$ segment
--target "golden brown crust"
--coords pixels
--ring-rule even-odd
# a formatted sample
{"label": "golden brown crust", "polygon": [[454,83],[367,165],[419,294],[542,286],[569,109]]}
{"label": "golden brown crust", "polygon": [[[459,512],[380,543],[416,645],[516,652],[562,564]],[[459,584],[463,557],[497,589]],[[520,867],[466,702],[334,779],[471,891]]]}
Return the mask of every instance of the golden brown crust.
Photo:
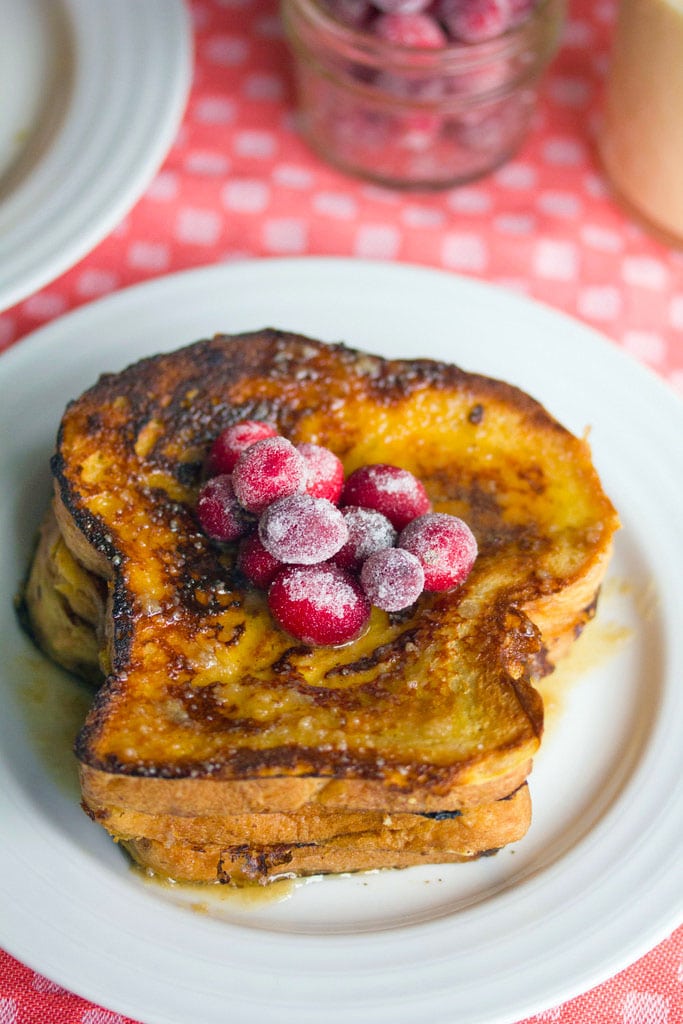
{"label": "golden brown crust", "polygon": [[[533,677],[551,670],[593,612],[618,520],[592,465],[587,443],[570,435],[535,400],[509,385],[428,360],[393,361],[267,329],[253,334],[211,339],[105,377],[65,410],[53,462],[57,537],[88,584],[107,597],[96,624],[107,676],[77,742],[84,806],[140,863],[163,875],[190,881],[266,881],[282,873],[306,874],[468,859],[522,837],[531,819],[526,777],[543,728],[543,708]],[[446,594],[425,594],[413,608],[394,616],[374,610],[367,634],[343,649],[315,649],[295,643],[274,626],[263,597],[237,573],[233,548],[213,545],[198,529],[193,512],[208,446],[222,428],[242,418],[268,419],[295,442],[311,441],[331,447],[350,471],[367,462],[392,462],[411,470],[424,482],[436,510],[460,515],[472,525],[481,552],[465,586]],[[67,618],[81,600],[78,583],[63,592]]]}
{"label": "golden brown crust", "polygon": [[405,867],[423,864],[467,861],[519,840],[525,835],[531,821],[531,803],[526,785],[508,799],[481,807],[450,820],[421,819],[418,815],[398,816],[411,822],[391,823],[338,834],[316,842],[292,839],[270,843],[245,840],[239,843],[212,843],[168,837],[162,840],[142,836],[121,838],[122,845],[140,865],[160,876],[182,882],[217,882],[236,885],[264,883],[286,875],[304,875]]}

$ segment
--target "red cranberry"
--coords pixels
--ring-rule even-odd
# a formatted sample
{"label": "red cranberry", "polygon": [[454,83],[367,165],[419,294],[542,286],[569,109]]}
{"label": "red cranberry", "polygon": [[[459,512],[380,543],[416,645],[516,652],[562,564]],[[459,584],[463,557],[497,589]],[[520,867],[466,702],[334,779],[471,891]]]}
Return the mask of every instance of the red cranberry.
{"label": "red cranberry", "polygon": [[277,435],[277,431],[273,425],[265,422],[252,420],[243,420],[223,430],[214,441],[210,450],[208,464],[209,471],[212,475],[232,472],[240,455],[244,450],[257,441]]}
{"label": "red cranberry", "polygon": [[224,474],[211,478],[201,489],[197,502],[196,513],[202,530],[211,538],[225,542],[233,541],[244,535],[253,526],[253,521],[237,501],[230,476]]}
{"label": "red cranberry", "polygon": [[294,637],[309,644],[327,646],[344,644],[358,637],[368,623],[371,607],[357,580],[336,566],[325,563],[311,566],[289,566],[279,572],[269,589],[268,600],[271,613],[280,626]]}
{"label": "red cranberry", "polygon": [[511,22],[511,15],[509,0],[454,0],[439,0],[437,7],[437,15],[442,20],[451,36],[456,40],[471,44],[483,42],[501,35],[509,29]]}
{"label": "red cranberry", "polygon": [[375,552],[395,545],[397,533],[389,520],[383,515],[375,510],[356,506],[348,506],[341,510],[348,529],[348,540],[333,557],[334,563],[350,571],[358,571],[365,559]]}
{"label": "red cranberry", "polygon": [[427,9],[433,0],[373,0],[374,6],[384,13],[391,13],[412,14],[419,13]]}
{"label": "red cranberry", "polygon": [[254,585],[264,590],[268,588],[278,571],[283,567],[283,563],[271,555],[263,546],[257,534],[253,533],[243,539],[238,550],[237,566]]}
{"label": "red cranberry", "polygon": [[235,493],[240,503],[249,511],[259,514],[276,499],[303,491],[305,487],[307,476],[305,460],[292,443],[283,437],[277,436],[258,441],[245,450],[238,459],[232,477]]}
{"label": "red cranberry", "polygon": [[412,605],[418,598],[424,589],[425,575],[420,560],[408,551],[400,548],[386,548],[369,556],[362,566],[360,578],[363,590],[373,605],[388,612],[400,611]]}
{"label": "red cranberry", "polygon": [[371,464],[360,467],[347,478],[341,497],[341,504],[361,506],[379,511],[388,518],[396,529],[400,530],[416,517],[430,511],[431,504],[422,483],[408,471],[392,465],[382,464]]}
{"label": "red cranberry", "polygon": [[388,13],[380,15],[372,24],[372,30],[376,36],[393,45],[408,48],[433,49],[439,49],[447,46],[447,38],[438,22],[427,14],[421,13]]}
{"label": "red cranberry", "polygon": [[477,542],[468,525],[457,517],[441,513],[430,513],[421,516],[407,525],[400,534],[398,543],[400,548],[407,550],[418,558],[424,569],[426,590],[437,591],[447,590],[463,582],[469,574],[477,555]]}
{"label": "red cranberry", "polygon": [[335,504],[338,502],[344,482],[344,469],[342,463],[334,453],[325,447],[309,443],[302,443],[297,445],[297,449],[306,461],[307,473],[306,493],[318,498],[324,498]]}
{"label": "red cranberry", "polygon": [[307,565],[323,562],[332,557],[348,539],[348,530],[341,511],[329,501],[304,494],[297,494],[280,499],[272,503],[263,513],[259,522],[259,537],[265,549],[282,562]]}

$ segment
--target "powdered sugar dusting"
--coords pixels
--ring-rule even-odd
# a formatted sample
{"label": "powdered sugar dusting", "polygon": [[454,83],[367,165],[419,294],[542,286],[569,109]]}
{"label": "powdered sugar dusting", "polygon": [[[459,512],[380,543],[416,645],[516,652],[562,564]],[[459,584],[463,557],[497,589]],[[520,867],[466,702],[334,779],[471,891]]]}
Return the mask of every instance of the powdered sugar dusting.
{"label": "powdered sugar dusting", "polygon": [[320,566],[321,571],[315,574],[313,581],[311,572],[293,570],[286,578],[283,585],[289,599],[296,602],[306,601],[314,610],[342,620],[357,602],[357,594],[350,582],[341,575],[334,574]]}

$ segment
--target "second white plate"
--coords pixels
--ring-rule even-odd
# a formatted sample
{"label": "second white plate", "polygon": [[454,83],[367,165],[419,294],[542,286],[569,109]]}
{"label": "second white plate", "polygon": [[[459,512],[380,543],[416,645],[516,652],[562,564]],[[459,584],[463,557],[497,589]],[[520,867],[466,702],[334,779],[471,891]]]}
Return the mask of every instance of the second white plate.
{"label": "second white plate", "polygon": [[78,261],[114,227],[142,193],[167,152],[182,116],[190,81],[192,36],[188,13],[180,0],[0,0],[0,283],[0,311],[47,284]]}
{"label": "second white plate", "polygon": [[[664,937],[682,919],[681,850],[683,839],[683,710],[682,579],[675,559],[683,549],[681,506],[683,407],[665,386],[592,331],[556,313],[493,288],[428,270],[351,261],[305,259],[222,266],[164,279],[124,292],[51,324],[0,359],[0,623],[3,714],[0,718],[0,818],[5,826],[0,852],[0,941],[14,955],[91,1000],[151,1024],[242,1022],[404,1024],[507,1024],[561,1002],[610,975]],[[478,863],[328,879],[302,886],[287,901],[246,907],[215,895],[149,886],[131,872],[124,857],[79,808],[69,749],[79,705],[71,684],[37,654],[16,624],[10,602],[30,556],[33,535],[49,492],[47,461],[63,406],[103,372],[218,331],[232,332],[276,325],[396,356],[431,355],[520,384],[578,434],[590,427],[596,465],[624,521],[598,616],[580,643],[585,662],[571,670],[571,686],[555,680],[547,735],[531,778],[535,822],[522,842]],[[50,363],[50,375],[36,378],[35,367]]]}

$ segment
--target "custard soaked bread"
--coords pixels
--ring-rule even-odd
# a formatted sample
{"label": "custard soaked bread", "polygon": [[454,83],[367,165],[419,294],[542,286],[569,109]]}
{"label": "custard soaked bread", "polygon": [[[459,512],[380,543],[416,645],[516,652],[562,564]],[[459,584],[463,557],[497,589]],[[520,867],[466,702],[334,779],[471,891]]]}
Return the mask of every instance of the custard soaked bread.
{"label": "custard soaked bread", "polygon": [[[521,837],[530,822],[525,782],[542,733],[542,704],[532,678],[550,670],[593,612],[618,520],[593,468],[587,444],[568,433],[536,402],[511,386],[434,361],[392,361],[272,330],[215,338],[105,376],[65,411],[53,460],[57,531],[49,532],[37,555],[26,601],[39,639],[57,627],[44,619],[43,593],[58,587],[61,616],[94,633],[105,677],[77,743],[85,807],[144,864],[179,877],[211,881],[466,859]],[[435,510],[464,518],[476,536],[480,553],[465,584],[447,592],[427,593],[402,613],[373,610],[364,635],[342,647],[314,647],[294,640],[273,622],[264,594],[248,584],[235,566],[235,545],[216,545],[198,526],[195,508],[209,446],[226,425],[249,419],[271,421],[290,441],[323,444],[339,456],[347,473],[371,462],[403,466],[423,482]],[[75,607],[83,586],[107,596],[98,620],[89,622]],[[82,660],[93,669],[92,649]]]}

